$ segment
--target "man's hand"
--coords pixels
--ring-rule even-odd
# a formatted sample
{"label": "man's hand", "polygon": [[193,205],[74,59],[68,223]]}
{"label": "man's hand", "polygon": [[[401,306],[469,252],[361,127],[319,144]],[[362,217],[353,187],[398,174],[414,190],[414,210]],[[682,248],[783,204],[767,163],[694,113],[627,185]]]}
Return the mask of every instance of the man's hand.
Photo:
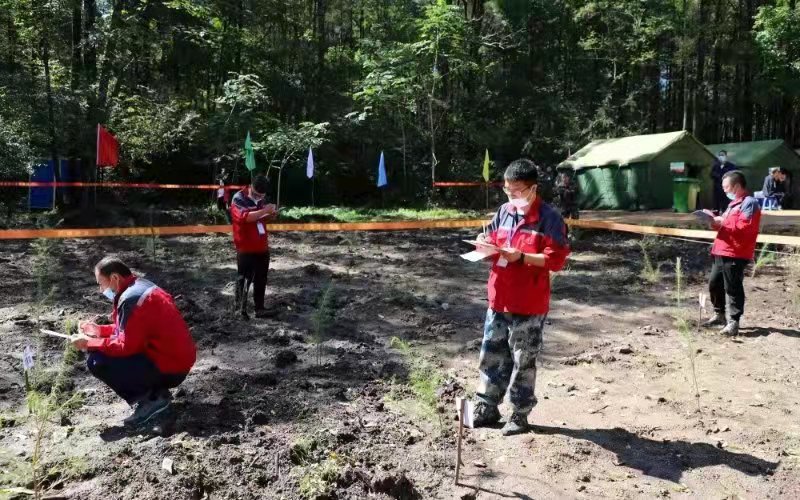
{"label": "man's hand", "polygon": [[88,337],[100,337],[100,326],[93,322],[88,321],[84,321],[79,323],[79,331],[84,335]]}
{"label": "man's hand", "polygon": [[276,205],[272,204],[269,204],[256,212],[258,220],[269,218],[274,218],[277,214],[277,209]]}
{"label": "man's hand", "polygon": [[82,351],[86,351],[90,337],[83,334],[76,334],[69,339],[75,348]]}
{"label": "man's hand", "polygon": [[488,243],[488,241],[487,237],[485,233],[481,233],[476,237],[476,241],[480,243]]}
{"label": "man's hand", "polygon": [[519,249],[515,248],[501,248],[499,251],[502,257],[506,259],[509,263],[513,263],[518,261],[523,258],[523,253]]}

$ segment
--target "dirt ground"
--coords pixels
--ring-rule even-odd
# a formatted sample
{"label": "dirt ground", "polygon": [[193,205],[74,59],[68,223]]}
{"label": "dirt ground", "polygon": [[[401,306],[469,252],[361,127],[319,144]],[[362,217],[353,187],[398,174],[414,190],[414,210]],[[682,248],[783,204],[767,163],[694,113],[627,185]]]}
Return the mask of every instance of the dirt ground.
{"label": "dirt ground", "polygon": [[[454,485],[456,441],[455,397],[473,393],[485,305],[487,266],[461,260],[466,232],[424,231],[418,232],[329,234],[291,233],[274,234],[268,301],[274,317],[244,322],[231,316],[235,266],[229,236],[85,240],[51,241],[49,247],[25,241],[0,243],[0,486],[18,486],[32,458],[37,433],[27,414],[21,359],[25,344],[35,347],[37,370],[53,371],[62,363],[63,343],[37,334],[40,328],[63,329],[66,321],[109,312],[110,304],[98,293],[90,268],[105,252],[115,253],[175,296],[199,346],[198,363],[176,395],[174,409],[153,428],[127,433],[120,425],[129,408],[91,377],[80,359],[68,361],[69,392],[82,395],[80,406],[53,418],[44,435],[45,486],[51,498],[90,499],[411,498],[800,498],[800,376],[800,290],[797,265],[779,259],[746,279],[747,303],[742,335],[733,340],[693,328],[700,410],[694,392],[687,346],[674,325],[675,314],[684,314],[694,327],[699,313],[697,300],[710,266],[706,245],[647,239],[648,257],[662,268],[645,280],[639,238],[603,232],[577,234],[568,268],[554,278],[553,306],[547,325],[537,387],[539,403],[529,419],[536,425],[532,433],[503,439],[498,429],[466,430],[461,485]],[[674,259],[681,256],[687,280],[684,308],[676,309]],[[327,309],[334,318],[328,329],[315,336],[315,319]],[[328,283],[332,291],[329,308],[317,306]],[[46,301],[38,300],[42,290],[51,291]]]}

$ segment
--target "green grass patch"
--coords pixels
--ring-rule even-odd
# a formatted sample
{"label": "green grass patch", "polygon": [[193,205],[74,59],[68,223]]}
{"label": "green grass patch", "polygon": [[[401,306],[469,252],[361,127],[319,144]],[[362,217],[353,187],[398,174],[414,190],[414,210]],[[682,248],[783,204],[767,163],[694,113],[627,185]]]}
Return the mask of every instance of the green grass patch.
{"label": "green grass patch", "polygon": [[[434,422],[440,420],[437,408],[438,398],[436,392],[438,388],[444,381],[443,375],[427,360],[414,351],[410,344],[394,336],[390,342],[390,346],[400,352],[408,364],[409,368],[408,380],[406,384],[399,384],[394,380],[389,394],[386,399],[400,409],[412,415],[422,417]],[[410,395],[410,397],[404,397],[404,393]]]}
{"label": "green grass patch", "polygon": [[481,218],[485,216],[483,212],[445,208],[415,209],[402,208],[398,209],[363,209],[340,207],[291,207],[281,211],[280,220],[286,222],[296,221],[301,222],[360,222],[383,221],[432,220],[463,219]]}

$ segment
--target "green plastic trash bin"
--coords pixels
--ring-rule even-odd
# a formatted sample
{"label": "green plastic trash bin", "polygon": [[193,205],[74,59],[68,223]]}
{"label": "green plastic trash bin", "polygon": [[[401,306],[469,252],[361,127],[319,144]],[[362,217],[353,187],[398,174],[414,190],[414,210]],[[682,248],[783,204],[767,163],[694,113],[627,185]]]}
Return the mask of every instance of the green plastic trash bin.
{"label": "green plastic trash bin", "polygon": [[696,203],[697,197],[700,191],[700,180],[692,178],[682,177],[675,177],[673,180],[673,211],[680,213],[689,213],[696,210]]}

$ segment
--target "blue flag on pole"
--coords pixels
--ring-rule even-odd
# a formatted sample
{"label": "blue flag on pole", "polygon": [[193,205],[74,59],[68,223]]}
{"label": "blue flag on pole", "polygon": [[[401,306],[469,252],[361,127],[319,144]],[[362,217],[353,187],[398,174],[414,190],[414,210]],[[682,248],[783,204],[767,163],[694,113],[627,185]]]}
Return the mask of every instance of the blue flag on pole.
{"label": "blue flag on pole", "polygon": [[384,155],[382,150],[379,163],[377,187],[381,188],[388,185],[386,173]]}
{"label": "blue flag on pole", "polygon": [[306,174],[309,179],[313,178],[314,174],[314,164],[312,148],[310,146],[309,148],[309,152],[307,162],[307,167]]}

